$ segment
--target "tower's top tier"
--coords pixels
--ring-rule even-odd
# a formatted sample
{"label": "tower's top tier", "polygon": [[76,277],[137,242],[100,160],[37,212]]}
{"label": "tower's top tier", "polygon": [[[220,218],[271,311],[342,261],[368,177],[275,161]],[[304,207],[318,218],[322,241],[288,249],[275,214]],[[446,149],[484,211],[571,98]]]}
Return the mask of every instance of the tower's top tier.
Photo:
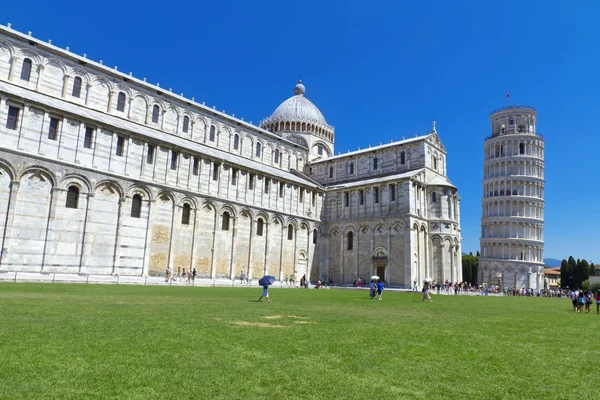
{"label": "tower's top tier", "polygon": [[539,136],[536,132],[536,128],[537,112],[534,107],[522,105],[509,105],[493,111],[490,118],[492,132],[490,137],[494,137],[502,135],[527,134]]}

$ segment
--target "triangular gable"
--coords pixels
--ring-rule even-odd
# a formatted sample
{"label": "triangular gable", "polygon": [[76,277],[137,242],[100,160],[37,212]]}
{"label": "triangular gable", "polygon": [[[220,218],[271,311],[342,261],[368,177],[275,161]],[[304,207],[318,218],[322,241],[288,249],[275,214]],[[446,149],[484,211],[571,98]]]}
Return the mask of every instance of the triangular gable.
{"label": "triangular gable", "polygon": [[430,143],[439,148],[446,153],[448,153],[447,152],[440,139],[437,133],[435,132],[434,132],[425,140]]}

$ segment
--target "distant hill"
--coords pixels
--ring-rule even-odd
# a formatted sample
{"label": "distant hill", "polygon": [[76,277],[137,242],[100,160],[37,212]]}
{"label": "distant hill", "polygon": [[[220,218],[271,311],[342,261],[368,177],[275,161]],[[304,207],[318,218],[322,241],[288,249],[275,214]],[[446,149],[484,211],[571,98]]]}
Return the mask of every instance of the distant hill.
{"label": "distant hill", "polygon": [[560,267],[561,265],[561,260],[550,258],[544,258],[544,264],[548,267]]}

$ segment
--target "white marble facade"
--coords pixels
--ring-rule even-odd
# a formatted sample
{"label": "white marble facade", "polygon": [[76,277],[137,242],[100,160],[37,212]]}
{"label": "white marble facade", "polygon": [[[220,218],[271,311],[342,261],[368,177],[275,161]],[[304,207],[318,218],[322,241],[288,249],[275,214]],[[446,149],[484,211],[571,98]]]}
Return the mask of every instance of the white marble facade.
{"label": "white marble facade", "polygon": [[484,143],[484,173],[483,188],[479,272],[479,281],[498,285],[502,287],[542,289],[544,280],[543,248],[544,244],[543,230],[544,226],[544,138],[536,129],[537,113],[534,107],[517,105],[504,107],[493,112],[490,118],[492,131]]}
{"label": "white marble facade", "polygon": [[446,153],[434,128],[429,134],[334,157],[334,131],[314,104],[304,97],[305,89],[300,82],[294,89],[294,94],[258,127],[214,109],[10,29],[0,26],[0,271],[53,272],[84,274],[157,275],[168,269],[196,268],[200,277],[231,278],[244,271],[254,278],[266,273],[281,277],[292,275],[351,283],[354,277],[380,273],[392,286],[407,287],[427,276],[440,280],[461,281],[459,197],[446,176]]}

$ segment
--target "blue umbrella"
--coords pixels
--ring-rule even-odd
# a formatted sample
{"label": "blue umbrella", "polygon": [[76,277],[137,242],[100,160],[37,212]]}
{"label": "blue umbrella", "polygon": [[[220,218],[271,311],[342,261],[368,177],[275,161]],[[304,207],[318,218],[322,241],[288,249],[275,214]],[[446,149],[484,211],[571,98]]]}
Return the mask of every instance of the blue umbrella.
{"label": "blue umbrella", "polygon": [[269,286],[273,284],[275,282],[276,278],[274,276],[270,276],[268,275],[266,276],[265,276],[259,280],[259,285],[264,286]]}

